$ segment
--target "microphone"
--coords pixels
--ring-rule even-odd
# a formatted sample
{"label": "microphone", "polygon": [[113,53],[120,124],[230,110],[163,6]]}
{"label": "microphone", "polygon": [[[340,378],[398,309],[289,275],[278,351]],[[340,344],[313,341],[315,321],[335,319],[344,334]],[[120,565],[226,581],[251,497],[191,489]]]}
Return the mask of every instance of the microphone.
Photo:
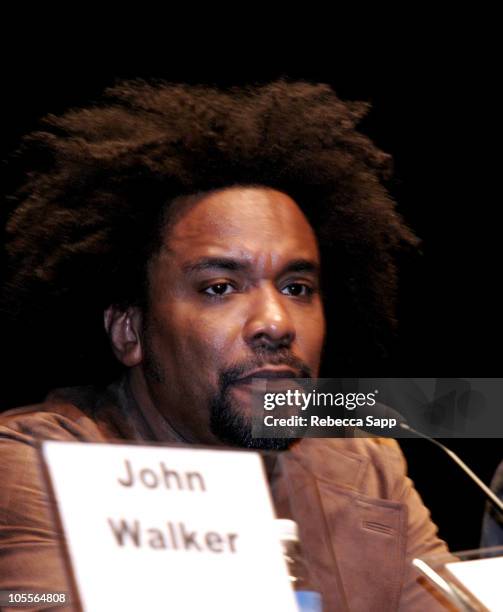
{"label": "microphone", "polygon": [[[366,410],[362,411],[358,408],[360,414],[363,412],[365,416],[382,419],[395,419],[397,425],[400,429],[420,438],[427,440],[441,449],[461,468],[482,491],[494,507],[503,515],[503,502],[467,465],[458,455],[439,441],[416,430],[409,425],[404,416],[388,406],[377,403],[373,407],[365,406]],[[370,433],[377,434],[383,437],[392,437],[389,427],[383,428],[368,425],[364,425],[360,428]],[[366,418],[363,422],[366,423]]]}

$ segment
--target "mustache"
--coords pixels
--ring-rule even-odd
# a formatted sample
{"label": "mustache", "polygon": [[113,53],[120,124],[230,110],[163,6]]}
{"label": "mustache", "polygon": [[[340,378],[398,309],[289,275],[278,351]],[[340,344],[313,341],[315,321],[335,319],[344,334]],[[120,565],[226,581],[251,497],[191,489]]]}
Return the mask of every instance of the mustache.
{"label": "mustache", "polygon": [[270,351],[264,350],[256,353],[249,359],[234,365],[221,372],[219,378],[220,387],[222,391],[250,372],[257,369],[270,365],[278,366],[282,365],[297,371],[296,378],[312,378],[312,370],[300,359],[288,351]]}

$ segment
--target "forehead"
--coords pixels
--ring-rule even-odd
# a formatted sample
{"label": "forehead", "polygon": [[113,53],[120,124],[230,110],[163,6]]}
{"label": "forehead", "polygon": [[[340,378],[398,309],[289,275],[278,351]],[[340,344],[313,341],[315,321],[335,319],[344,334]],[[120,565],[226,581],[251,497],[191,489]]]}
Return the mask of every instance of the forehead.
{"label": "forehead", "polygon": [[256,187],[235,187],[210,193],[180,205],[172,223],[168,223],[163,239],[164,248],[172,255],[179,257],[196,257],[200,255],[226,255],[249,259],[277,259],[294,257],[299,258],[303,257],[319,261],[317,241],[313,230],[300,208],[287,194],[271,189]]}

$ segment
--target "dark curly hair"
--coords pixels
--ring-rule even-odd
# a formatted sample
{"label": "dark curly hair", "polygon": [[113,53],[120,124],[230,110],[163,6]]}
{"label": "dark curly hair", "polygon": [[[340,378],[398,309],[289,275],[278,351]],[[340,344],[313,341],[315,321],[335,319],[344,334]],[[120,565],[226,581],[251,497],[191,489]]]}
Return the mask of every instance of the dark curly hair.
{"label": "dark curly hair", "polygon": [[[380,181],[390,170],[390,158],[354,127],[369,109],[366,103],[341,101],[328,85],[281,81],[263,85],[223,89],[137,80],[123,82],[107,90],[101,103],[43,119],[42,129],[26,137],[18,157],[25,169],[24,184],[13,195],[5,229],[7,257],[3,309],[27,335],[48,343],[58,328],[58,343],[47,352],[67,364],[70,346],[81,356],[79,364],[96,362],[97,346],[105,341],[101,323],[103,309],[111,304],[146,306],[145,265],[159,246],[161,220],[174,197],[236,185],[264,185],[287,193],[300,205],[316,231],[322,252],[324,297],[329,327],[326,360],[330,370],[374,362],[383,352],[393,328],[397,278],[396,253],[417,241],[395,210],[395,205]],[[65,347],[65,324],[71,338]]]}

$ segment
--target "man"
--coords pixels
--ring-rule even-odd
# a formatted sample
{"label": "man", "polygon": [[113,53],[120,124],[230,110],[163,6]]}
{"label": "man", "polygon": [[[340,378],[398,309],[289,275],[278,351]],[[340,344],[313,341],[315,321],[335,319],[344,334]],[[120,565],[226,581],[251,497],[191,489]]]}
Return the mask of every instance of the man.
{"label": "man", "polygon": [[115,356],[123,366],[123,376],[105,390],[85,386],[52,392],[42,405],[11,411],[0,420],[0,588],[66,589],[67,583],[34,446],[35,439],[160,441],[289,449],[282,457],[282,473],[272,467],[271,485],[279,515],[292,516],[298,522],[308,563],[327,610],[423,610],[444,609],[409,565],[414,556],[446,550],[405,472],[403,458],[395,443],[364,439],[283,441],[255,439],[251,433],[251,377],[316,377],[322,372],[336,375],[377,358],[392,330],[397,250],[415,242],[378,179],[387,166],[387,157],[353,129],[365,105],[341,102],[327,86],[280,82],[260,87],[229,90],[132,82],[111,89],[108,103],[46,119],[46,129],[31,136],[26,147],[34,164],[7,224],[10,271],[4,303],[14,311],[22,299],[37,303],[39,322],[59,322],[72,350],[93,355],[88,320],[104,311],[105,328]]}
{"label": "man", "polygon": [[[496,510],[493,505],[487,504],[483,519],[481,538],[481,547],[503,546],[503,515]],[[500,462],[494,474],[491,484],[492,490],[497,494],[499,498],[503,500],[503,462]]]}

